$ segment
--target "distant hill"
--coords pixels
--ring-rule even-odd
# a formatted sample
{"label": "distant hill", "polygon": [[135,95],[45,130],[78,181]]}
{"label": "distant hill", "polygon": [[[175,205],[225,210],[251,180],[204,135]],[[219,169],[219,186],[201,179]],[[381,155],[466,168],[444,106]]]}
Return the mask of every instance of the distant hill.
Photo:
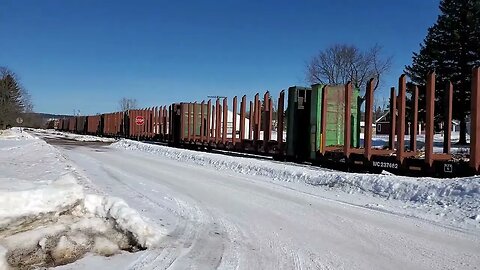
{"label": "distant hill", "polygon": [[72,117],[72,115],[63,115],[57,114],[39,113],[26,113],[26,115],[30,115],[42,118],[43,119],[57,119],[69,117]]}

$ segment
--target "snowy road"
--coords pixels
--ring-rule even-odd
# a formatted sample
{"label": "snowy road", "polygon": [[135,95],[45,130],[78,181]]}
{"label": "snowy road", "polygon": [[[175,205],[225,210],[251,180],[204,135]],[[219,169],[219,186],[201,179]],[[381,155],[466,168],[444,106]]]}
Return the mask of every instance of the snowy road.
{"label": "snowy road", "polygon": [[[275,184],[259,176],[246,176],[159,157],[112,148],[100,143],[80,145],[59,140],[48,140],[64,153],[76,168],[80,176],[93,181],[83,183],[93,191],[120,197],[155,223],[166,228],[171,233],[163,242],[162,248],[140,252],[112,260],[111,266],[118,264],[115,269],[345,269],[476,269],[480,264],[480,240],[477,233],[453,229],[418,219],[374,210],[337,201],[304,191]],[[96,260],[106,260],[105,258],[87,257],[71,265],[62,266],[66,269],[88,268]]]}

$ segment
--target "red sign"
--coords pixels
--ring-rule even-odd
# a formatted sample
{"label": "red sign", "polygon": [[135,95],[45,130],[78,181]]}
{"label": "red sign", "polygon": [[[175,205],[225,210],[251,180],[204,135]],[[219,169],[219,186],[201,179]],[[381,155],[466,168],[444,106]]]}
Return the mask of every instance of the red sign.
{"label": "red sign", "polygon": [[142,125],[144,124],[144,120],[145,121],[143,116],[136,116],[135,121],[137,126],[138,125]]}

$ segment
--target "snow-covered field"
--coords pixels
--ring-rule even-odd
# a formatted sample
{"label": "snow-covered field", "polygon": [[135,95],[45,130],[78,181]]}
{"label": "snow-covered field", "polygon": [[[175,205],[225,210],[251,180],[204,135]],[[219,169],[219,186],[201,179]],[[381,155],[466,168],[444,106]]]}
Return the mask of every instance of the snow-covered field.
{"label": "snow-covered field", "polygon": [[17,129],[5,131],[0,137],[0,269],[7,269],[11,267],[49,266],[60,265],[72,262],[89,252],[100,255],[109,256],[120,253],[124,250],[135,250],[156,247],[166,232],[150,224],[135,210],[129,207],[123,200],[113,197],[87,193],[79,182],[74,170],[58,150],[43,141]]}
{"label": "snow-covered field", "polygon": [[[451,179],[410,178],[387,175],[353,174],[266,160],[243,158],[171,148],[128,140],[121,140],[109,146],[95,144],[64,147],[60,141],[53,147],[40,140],[14,131],[0,139],[0,168],[2,172],[0,186],[1,192],[35,192],[54,197],[59,185],[63,193],[59,202],[81,200],[72,210],[51,215],[46,206],[24,207],[30,198],[21,199],[9,207],[20,206],[19,215],[38,217],[38,223],[52,230],[51,216],[57,218],[57,224],[68,224],[62,231],[64,238],[53,237],[60,248],[78,240],[76,223],[86,219],[98,219],[105,224],[105,217],[113,218],[116,223],[106,235],[121,235],[126,231],[137,231],[124,216],[115,216],[114,203],[119,202],[156,234],[140,233],[135,239],[150,249],[133,253],[126,252],[107,258],[100,256],[92,243],[86,257],[58,269],[281,269],[474,269],[480,265],[480,181],[478,177]],[[33,135],[62,139],[65,135],[47,131],[37,132]],[[16,234],[11,230],[0,230],[0,244],[6,246],[3,234]],[[36,213],[42,209],[50,214],[44,215],[25,213],[32,210]],[[50,242],[37,240],[38,250]],[[89,226],[80,230],[85,235],[89,235]],[[20,225],[7,225],[14,229]],[[56,209],[61,206],[47,205]]]}

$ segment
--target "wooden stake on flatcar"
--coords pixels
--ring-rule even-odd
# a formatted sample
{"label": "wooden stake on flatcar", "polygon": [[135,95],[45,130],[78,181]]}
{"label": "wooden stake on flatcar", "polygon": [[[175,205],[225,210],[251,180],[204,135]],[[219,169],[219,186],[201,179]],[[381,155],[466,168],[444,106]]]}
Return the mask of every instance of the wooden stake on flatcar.
{"label": "wooden stake on flatcar", "polygon": [[167,111],[167,107],[165,104],[164,109],[164,137],[165,135],[168,140],[171,133],[170,130],[171,123],[170,112],[170,106],[169,106]]}
{"label": "wooden stake on flatcar", "polygon": [[390,101],[390,123],[389,142],[389,147],[390,151],[395,149],[395,144],[396,124],[396,106],[397,104],[396,99],[395,88],[393,87],[391,88]]}
{"label": "wooden stake on flatcar", "polygon": [[270,108],[271,106],[271,102],[269,92],[267,91],[264,95],[264,106],[263,104],[264,110],[263,129],[264,129],[263,138],[263,151],[266,152],[268,151],[267,146],[268,148],[268,142],[270,141],[271,133],[271,122],[271,112]]}
{"label": "wooden stake on flatcar", "polygon": [[196,137],[197,133],[196,134],[197,125],[197,121],[198,117],[197,112],[197,102],[194,102],[193,107],[193,125],[192,132],[193,137],[192,138],[194,143],[196,141]]}
{"label": "wooden stake on flatcar", "polygon": [[415,86],[414,87],[412,95],[412,112],[411,110],[412,118],[412,124],[410,138],[410,150],[414,152],[416,151],[416,139],[418,131],[418,88],[419,87]]}
{"label": "wooden stake on flatcar", "polygon": [[351,103],[352,83],[350,82],[345,85],[345,98],[344,103],[345,101],[344,112],[344,154],[346,158],[349,158],[350,154],[351,144],[351,127],[352,129],[351,122],[352,124],[351,117]]}
{"label": "wooden stake on flatcar", "polygon": [[402,74],[399,79],[398,105],[397,112],[398,110],[397,131],[398,132],[397,137],[398,143],[396,151],[396,156],[397,160],[401,163],[403,162],[405,150],[404,147],[405,126],[406,108],[406,75]]}
{"label": "wooden stake on flatcar", "polygon": [[250,101],[250,105],[249,120],[249,132],[248,139],[251,140],[252,140],[252,135],[254,127],[254,121],[255,123],[254,116],[254,108],[253,101]]}
{"label": "wooden stake on flatcar", "polygon": [[435,72],[432,72],[427,75],[426,98],[426,126],[425,131],[426,129],[425,136],[425,162],[431,167],[433,163],[433,148],[434,126],[434,112],[435,90]]}
{"label": "wooden stake on flatcar", "polygon": [[272,124],[273,118],[273,106],[272,97],[269,97],[269,113],[268,118],[269,116],[268,127],[269,134],[268,137],[270,141],[272,137],[272,128],[273,122]]}
{"label": "wooden stake on flatcar", "polygon": [[159,121],[159,129],[158,133],[159,131],[159,136],[160,140],[163,140],[164,136],[163,135],[163,116],[164,118],[163,111],[163,106],[160,106],[159,109],[158,113]]}
{"label": "wooden stake on flatcar", "polygon": [[173,105],[169,105],[168,110],[168,127],[167,132],[168,130],[168,137],[167,135],[168,140],[172,140],[173,128]]}
{"label": "wooden stake on flatcar", "polygon": [[[187,111],[186,113],[187,117],[187,142],[190,143],[191,139],[191,126],[192,122],[191,113],[191,105],[193,105],[189,102],[186,107]],[[183,112],[182,114],[182,118],[183,118],[185,114]]]}
{"label": "wooden stake on flatcar", "polygon": [[451,82],[448,82],[446,86],[446,90],[445,107],[445,116],[446,118],[444,128],[444,136],[443,153],[449,154],[451,149],[451,141],[452,119],[452,112],[453,90],[453,86]]}
{"label": "wooden stake on flatcar", "polygon": [[470,151],[470,166],[478,173],[480,166],[480,111],[480,68],[478,67],[473,69],[472,76],[471,101],[471,122]]}
{"label": "wooden stake on flatcar", "polygon": [[327,112],[328,92],[328,86],[324,86],[323,88],[321,100],[322,107],[321,108],[321,151],[320,151],[322,155],[325,155],[326,151],[327,123],[327,116],[328,110]]}
{"label": "wooden stake on flatcar", "polygon": [[201,103],[200,114],[201,115],[200,120],[200,141],[203,146],[204,140],[204,128],[205,130],[204,113],[205,113],[204,110],[205,102],[204,99]]}
{"label": "wooden stake on flatcar", "polygon": [[154,106],[153,109],[153,121],[152,132],[154,138],[158,133],[158,106]]}
{"label": "wooden stake on flatcar", "polygon": [[211,121],[212,111],[211,113],[212,107],[211,100],[208,100],[207,105],[207,117],[206,132],[206,140],[208,145],[210,143],[211,131]]}
{"label": "wooden stake on flatcar", "polygon": [[262,115],[262,103],[260,99],[261,98],[258,98],[257,103],[257,118],[256,123],[257,137],[257,141],[260,140],[261,127]]}
{"label": "wooden stake on flatcar", "polygon": [[232,112],[233,116],[232,121],[232,145],[235,146],[236,140],[236,133],[237,115],[237,97],[236,95],[233,99],[233,105]]}
{"label": "wooden stake on flatcar", "polygon": [[223,111],[222,134],[222,143],[225,147],[226,144],[227,138],[228,118],[228,99],[226,98],[224,98],[223,103]]}
{"label": "wooden stake on flatcar", "polygon": [[246,98],[245,94],[242,98],[240,108],[240,133],[239,137],[240,143],[243,143],[243,141],[245,137],[245,126],[246,108]]}
{"label": "wooden stake on flatcar", "polygon": [[216,142],[216,122],[217,118],[216,105],[214,105],[212,109],[212,122],[211,133],[212,141],[215,142]]}
{"label": "wooden stake on flatcar", "polygon": [[364,157],[368,160],[370,160],[372,153],[372,135],[373,113],[374,90],[375,79],[371,78],[367,83],[365,97],[366,101],[365,106],[365,120],[364,143]]}
{"label": "wooden stake on flatcar", "polygon": [[259,94],[257,93],[254,98],[254,117],[253,121],[254,125],[253,139],[255,142],[259,140],[259,131],[261,131],[257,129],[258,123],[258,115],[260,110],[259,101]]}
{"label": "wooden stake on flatcar", "polygon": [[[133,130],[132,129],[132,114],[131,110],[127,110],[128,120],[129,120],[128,127],[128,133],[129,137],[132,137]],[[88,123],[89,126],[91,124],[89,123]],[[90,119],[90,117],[88,118]],[[88,121],[90,122],[90,120]]]}
{"label": "wooden stake on flatcar", "polygon": [[281,154],[283,154],[283,139],[284,119],[284,100],[285,90],[281,90],[278,101],[277,116],[277,142],[280,155]]}
{"label": "wooden stake on flatcar", "polygon": [[222,108],[220,106],[220,102],[218,98],[217,97],[216,104],[216,116],[215,123],[216,121],[215,130],[215,142],[218,144],[220,140],[221,124],[221,112]]}

